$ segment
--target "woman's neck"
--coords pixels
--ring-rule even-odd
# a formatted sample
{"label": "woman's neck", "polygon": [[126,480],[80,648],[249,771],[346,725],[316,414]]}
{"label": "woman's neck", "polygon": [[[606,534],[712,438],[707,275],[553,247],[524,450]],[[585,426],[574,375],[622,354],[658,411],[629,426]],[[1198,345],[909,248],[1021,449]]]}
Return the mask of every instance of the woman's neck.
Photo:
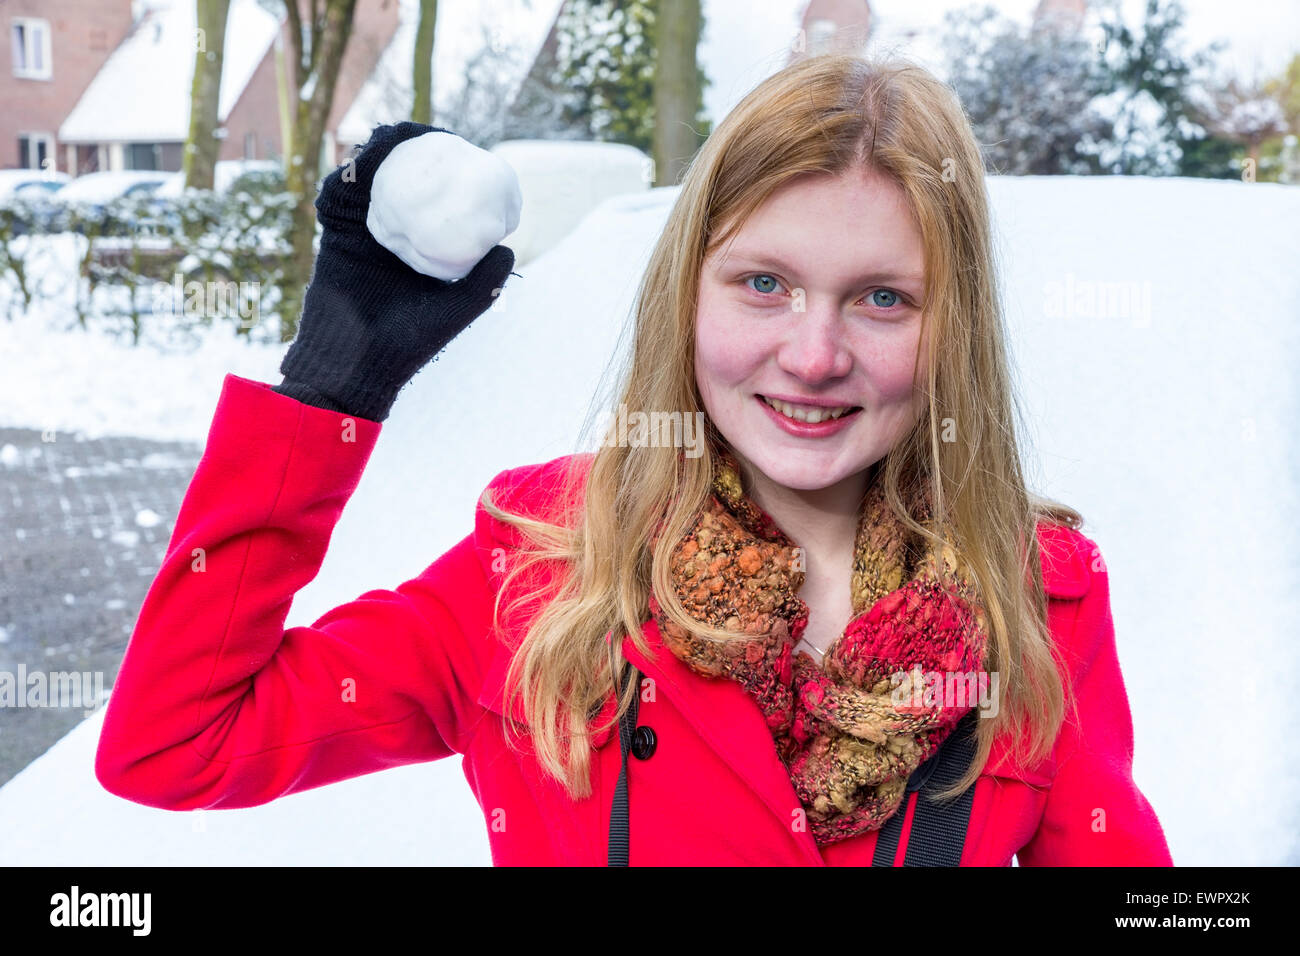
{"label": "woman's neck", "polygon": [[809,569],[833,555],[852,554],[861,508],[873,469],[869,468],[828,487],[815,490],[790,489],[772,481],[745,461],[740,461],[746,488],[752,498],[805,553],[804,557]]}

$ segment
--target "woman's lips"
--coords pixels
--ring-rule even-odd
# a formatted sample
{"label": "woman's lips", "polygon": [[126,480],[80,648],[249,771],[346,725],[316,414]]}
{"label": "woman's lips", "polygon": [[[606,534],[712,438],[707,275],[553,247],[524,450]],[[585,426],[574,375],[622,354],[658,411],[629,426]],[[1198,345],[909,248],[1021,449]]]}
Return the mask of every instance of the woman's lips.
{"label": "woman's lips", "polygon": [[[789,434],[799,437],[825,437],[847,428],[862,410],[860,406],[848,406],[847,410],[837,417],[827,417],[816,423],[798,420],[773,407],[770,400],[761,395],[756,395],[755,399],[768,417],[778,426]],[[838,409],[825,408],[813,414],[826,415]],[[790,403],[778,402],[788,408]],[[812,406],[804,406],[808,410],[812,411]]]}

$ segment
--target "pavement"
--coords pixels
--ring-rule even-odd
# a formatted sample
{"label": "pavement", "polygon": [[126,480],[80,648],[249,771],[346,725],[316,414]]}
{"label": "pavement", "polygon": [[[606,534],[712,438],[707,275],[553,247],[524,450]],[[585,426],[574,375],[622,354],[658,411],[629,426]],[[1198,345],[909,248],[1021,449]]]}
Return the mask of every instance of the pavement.
{"label": "pavement", "polygon": [[[7,782],[103,703],[100,695],[110,690],[145,596],[160,567],[180,505],[203,449],[200,445],[125,437],[88,438],[77,433],[0,428],[0,665],[0,786]],[[47,691],[42,702],[31,689],[42,682]],[[11,700],[5,701],[5,680],[9,681]]]}

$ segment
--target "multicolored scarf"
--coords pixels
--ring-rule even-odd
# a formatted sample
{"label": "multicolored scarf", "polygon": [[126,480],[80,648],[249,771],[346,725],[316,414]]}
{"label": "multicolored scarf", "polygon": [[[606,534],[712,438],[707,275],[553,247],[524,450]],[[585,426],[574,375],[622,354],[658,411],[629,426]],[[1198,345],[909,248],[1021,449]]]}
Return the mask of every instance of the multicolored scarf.
{"label": "multicolored scarf", "polygon": [[[949,546],[936,550],[900,522],[885,503],[881,481],[874,481],[864,500],[857,529],[851,587],[853,615],[840,637],[827,649],[819,666],[808,654],[792,652],[808,622],[809,608],[797,594],[805,577],[798,547],[745,492],[735,457],[726,449],[718,451],[719,464],[708,504],[671,554],[671,573],[675,594],[693,619],[737,633],[737,639],[714,643],[672,623],[652,595],[649,606],[668,648],[697,674],[738,680],[762,710],[819,846],[881,827],[900,808],[908,777],[943,741],[971,707],[934,693],[933,675],[979,675],[983,670],[987,641],[985,617],[974,588]],[[933,528],[927,495],[917,494],[909,504],[909,513],[925,527]]]}

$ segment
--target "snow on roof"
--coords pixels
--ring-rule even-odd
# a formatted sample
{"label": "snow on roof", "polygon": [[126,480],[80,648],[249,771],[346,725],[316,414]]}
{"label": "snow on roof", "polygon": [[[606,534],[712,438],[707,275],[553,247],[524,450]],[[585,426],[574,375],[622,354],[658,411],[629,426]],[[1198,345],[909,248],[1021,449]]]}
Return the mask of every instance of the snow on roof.
{"label": "snow on roof", "polygon": [[[153,0],[142,8],[133,29],[103,65],[59,129],[60,142],[175,142],[187,139],[195,52],[196,21],[194,0]],[[225,120],[273,42],[279,30],[279,19],[253,0],[232,0],[225,33],[223,72],[219,100],[219,118]]]}
{"label": "snow on roof", "polygon": [[[516,83],[521,82],[535,59],[561,6],[562,0],[483,0],[475,4],[442,4],[438,5],[433,56],[435,113],[462,90],[468,60],[488,43],[499,44],[498,48],[513,49],[519,54]],[[413,98],[412,64],[418,13],[417,0],[399,0],[399,25],[375,67],[338,125],[339,143],[364,143],[375,125],[409,119]]]}

